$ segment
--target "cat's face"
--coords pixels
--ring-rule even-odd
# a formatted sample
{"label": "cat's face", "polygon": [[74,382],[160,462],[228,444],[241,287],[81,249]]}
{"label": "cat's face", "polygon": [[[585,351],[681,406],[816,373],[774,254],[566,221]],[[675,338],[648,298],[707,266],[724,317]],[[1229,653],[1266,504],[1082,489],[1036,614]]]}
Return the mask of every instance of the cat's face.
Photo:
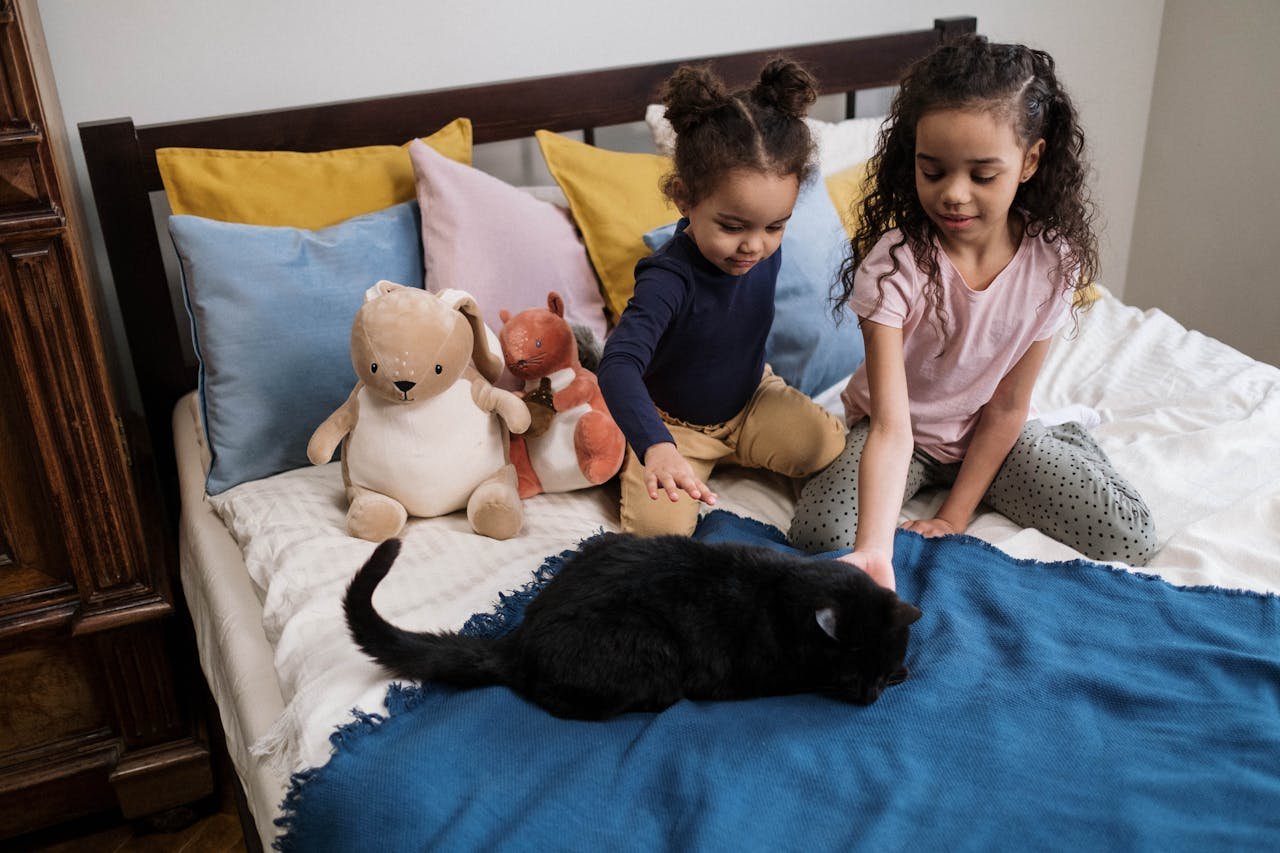
{"label": "cat's face", "polygon": [[891,598],[881,599],[873,603],[862,601],[839,607],[820,608],[815,613],[815,620],[829,640],[839,646],[838,661],[832,686],[827,692],[845,701],[861,705],[868,705],[875,701],[887,687],[904,681],[909,673],[903,664],[909,639],[909,626],[922,616],[919,609],[889,594]]}

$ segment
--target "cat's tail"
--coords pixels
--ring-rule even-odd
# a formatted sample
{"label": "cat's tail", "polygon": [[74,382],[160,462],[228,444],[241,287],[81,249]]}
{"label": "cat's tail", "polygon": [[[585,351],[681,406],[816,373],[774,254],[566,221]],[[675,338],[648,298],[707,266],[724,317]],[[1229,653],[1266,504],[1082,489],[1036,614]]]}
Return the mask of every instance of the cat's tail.
{"label": "cat's tail", "polygon": [[386,577],[400,550],[400,539],[389,539],[380,544],[350,583],[344,598],[345,615],[352,638],[363,651],[395,675],[419,681],[431,680],[464,687],[506,684],[506,669],[496,641],[447,633],[413,632],[401,629],[384,620],[373,607],[372,599],[375,588]]}

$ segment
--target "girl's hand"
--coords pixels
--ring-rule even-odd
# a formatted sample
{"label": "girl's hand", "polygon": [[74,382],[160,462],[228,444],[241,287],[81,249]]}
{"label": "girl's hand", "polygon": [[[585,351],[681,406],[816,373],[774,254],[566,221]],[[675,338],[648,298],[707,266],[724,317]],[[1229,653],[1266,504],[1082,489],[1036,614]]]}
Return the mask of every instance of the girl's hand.
{"label": "girl's hand", "polygon": [[678,501],[681,489],[693,499],[711,505],[715,504],[717,497],[705,484],[696,477],[691,465],[679,452],[673,443],[665,442],[651,446],[646,450],[644,462],[645,483],[651,499],[658,500],[659,489],[666,492],[672,502]]}
{"label": "girl's hand", "polygon": [[853,565],[865,572],[878,584],[890,590],[896,590],[895,579],[891,557],[880,551],[854,551],[846,555],[840,556],[839,560]]}
{"label": "girl's hand", "polygon": [[938,517],[928,519],[911,520],[901,525],[902,529],[911,530],[921,534],[928,538],[932,538],[960,532],[950,522]]}

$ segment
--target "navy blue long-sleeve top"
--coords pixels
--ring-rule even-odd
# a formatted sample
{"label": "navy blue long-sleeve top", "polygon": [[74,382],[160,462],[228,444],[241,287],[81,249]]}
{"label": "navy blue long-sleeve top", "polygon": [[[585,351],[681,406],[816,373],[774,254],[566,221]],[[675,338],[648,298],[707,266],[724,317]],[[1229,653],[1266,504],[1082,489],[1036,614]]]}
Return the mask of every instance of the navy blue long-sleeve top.
{"label": "navy blue long-sleeve top", "polygon": [[672,240],[636,264],[636,288],[618,324],[606,341],[597,377],[610,412],[641,461],[651,444],[674,441],[656,409],[688,423],[708,425],[726,422],[743,409],[758,386],[764,371],[766,341],[773,321],[776,281],[781,259],[781,249],[740,277],[726,273],[704,258],[685,230],[689,220],[681,219]]}

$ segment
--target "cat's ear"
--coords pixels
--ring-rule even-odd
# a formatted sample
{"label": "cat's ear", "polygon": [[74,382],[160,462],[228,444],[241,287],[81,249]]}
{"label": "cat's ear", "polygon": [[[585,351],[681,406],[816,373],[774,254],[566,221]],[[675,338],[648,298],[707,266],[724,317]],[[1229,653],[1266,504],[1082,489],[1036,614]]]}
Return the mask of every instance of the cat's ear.
{"label": "cat's ear", "polygon": [[815,618],[817,623],[823,631],[826,634],[833,640],[838,640],[836,631],[837,625],[837,616],[834,608],[830,607],[824,607],[815,611]]}
{"label": "cat's ear", "polygon": [[909,603],[899,600],[895,604],[891,613],[890,620],[891,627],[895,629],[909,626],[919,620],[922,616],[922,610]]}

